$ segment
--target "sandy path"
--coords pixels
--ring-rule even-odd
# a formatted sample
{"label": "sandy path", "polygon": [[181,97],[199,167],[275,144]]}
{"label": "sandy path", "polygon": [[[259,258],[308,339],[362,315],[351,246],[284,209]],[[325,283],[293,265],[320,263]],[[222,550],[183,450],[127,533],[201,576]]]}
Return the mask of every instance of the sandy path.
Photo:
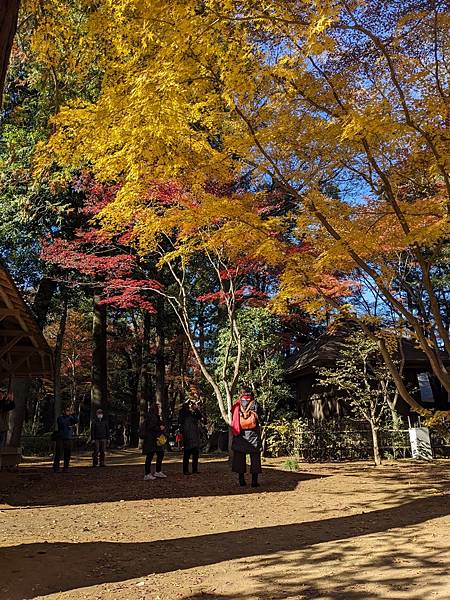
{"label": "sandy path", "polygon": [[450,486],[449,463],[440,460],[430,464],[392,463],[376,469],[364,463],[302,466],[301,474],[280,471],[281,460],[266,463],[262,487],[257,490],[238,488],[223,458],[204,459],[200,476],[182,477],[178,457],[172,458],[167,466],[168,480],[143,482],[139,455],[130,451],[114,454],[105,470],[88,468],[88,458],[77,459],[68,474],[53,474],[46,463],[30,463],[17,474],[0,473],[0,600],[19,600],[31,598],[149,600],[194,599],[330,599],[335,600],[450,599],[450,553],[448,541],[450,532]]}

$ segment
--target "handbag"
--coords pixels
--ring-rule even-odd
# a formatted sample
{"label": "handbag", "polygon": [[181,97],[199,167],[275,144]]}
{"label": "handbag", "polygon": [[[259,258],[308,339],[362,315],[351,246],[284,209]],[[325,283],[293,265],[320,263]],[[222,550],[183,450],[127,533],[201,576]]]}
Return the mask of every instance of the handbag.
{"label": "handbag", "polygon": [[251,430],[256,429],[258,422],[258,418],[256,413],[253,409],[254,405],[254,401],[250,402],[245,410],[241,408],[240,411],[240,428],[243,430]]}
{"label": "handbag", "polygon": [[51,441],[56,441],[62,439],[62,433],[58,430],[56,430],[52,432],[51,437]]}
{"label": "handbag", "polygon": [[167,441],[167,437],[163,434],[159,435],[156,441],[157,442],[157,446],[160,447],[165,445]]}

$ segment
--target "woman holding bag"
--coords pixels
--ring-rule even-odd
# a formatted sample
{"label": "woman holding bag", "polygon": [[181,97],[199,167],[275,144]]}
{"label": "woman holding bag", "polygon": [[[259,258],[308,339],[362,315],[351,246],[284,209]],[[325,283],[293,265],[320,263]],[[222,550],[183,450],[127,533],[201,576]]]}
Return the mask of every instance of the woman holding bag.
{"label": "woman holding bag", "polygon": [[[167,478],[166,474],[162,472],[162,464],[164,456],[164,452],[167,439],[164,433],[165,428],[160,418],[158,405],[156,403],[151,406],[149,411],[140,427],[139,436],[143,441],[142,452],[146,457],[144,472],[144,480],[154,480],[157,478]],[[153,475],[151,471],[152,460],[156,453],[156,469]]]}
{"label": "woman holding bag", "polygon": [[246,485],[245,477],[246,469],[246,455],[250,454],[250,471],[252,475],[252,487],[258,487],[258,475],[262,472],[261,465],[261,453],[262,449],[260,419],[260,409],[258,404],[249,388],[243,387],[239,398],[234,404],[232,408],[232,428],[233,438],[231,447],[233,452],[232,467],[232,471],[239,474],[239,483],[242,487]]}

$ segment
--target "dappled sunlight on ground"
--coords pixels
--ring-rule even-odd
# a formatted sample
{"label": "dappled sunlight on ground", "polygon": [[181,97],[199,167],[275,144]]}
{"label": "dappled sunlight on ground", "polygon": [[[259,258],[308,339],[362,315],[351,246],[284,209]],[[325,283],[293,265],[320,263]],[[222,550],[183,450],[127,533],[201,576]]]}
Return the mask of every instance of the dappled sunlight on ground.
{"label": "dappled sunlight on ground", "polygon": [[281,471],[282,459],[266,462],[261,489],[238,488],[224,457],[209,457],[202,461],[202,474],[184,478],[178,456],[171,456],[166,467],[167,481],[142,482],[142,457],[129,450],[112,456],[106,469],[89,469],[88,456],[77,460],[68,474],[52,474],[46,462],[32,461],[16,474],[0,474],[0,565],[10,565],[0,584],[2,600],[19,600],[24,598],[97,599],[236,599],[305,599],[364,600],[450,598],[448,537],[450,533],[450,482],[447,463],[390,463],[376,469],[366,463],[302,465],[300,473]]}

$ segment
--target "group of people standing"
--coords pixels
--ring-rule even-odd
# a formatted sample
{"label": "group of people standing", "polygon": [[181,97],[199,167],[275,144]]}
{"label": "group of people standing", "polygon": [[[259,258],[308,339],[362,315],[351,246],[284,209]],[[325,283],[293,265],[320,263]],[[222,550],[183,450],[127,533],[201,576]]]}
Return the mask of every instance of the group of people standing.
{"label": "group of people standing", "polygon": [[[252,487],[259,487],[258,478],[262,471],[261,464],[262,443],[261,438],[261,409],[252,392],[249,388],[243,388],[237,401],[233,404],[231,429],[233,437],[231,447],[233,453],[232,464],[232,471],[238,474],[240,486],[246,486],[247,454],[250,458],[251,483]],[[166,440],[165,429],[160,417],[158,406],[153,404],[141,427],[140,436],[143,440],[142,453],[146,456],[145,465],[144,480],[152,480],[166,477],[162,470]],[[200,425],[206,421],[198,405],[194,402],[188,401],[183,404],[179,414],[179,421],[180,440],[183,446],[183,475],[198,474],[198,466],[201,443]],[[152,474],[152,461],[156,454],[156,470]]]}
{"label": "group of people standing", "polygon": [[[250,388],[243,388],[231,411],[232,453],[232,471],[238,474],[240,486],[246,486],[247,454],[250,458],[251,486],[258,487],[258,477],[261,472],[261,412],[260,407]],[[154,403],[150,408],[139,429],[139,436],[142,441],[142,453],[145,457],[144,470],[144,481],[167,478],[162,468],[167,442],[166,428],[161,418],[158,405]],[[201,444],[201,425],[206,422],[198,404],[192,401],[186,401],[179,412],[178,424],[183,448],[183,475],[199,474],[198,466]],[[79,419],[67,408],[57,421],[57,430],[54,434],[55,450],[53,468],[55,472],[59,471],[61,459],[63,459],[63,472],[69,468],[75,426]],[[102,410],[98,409],[91,425],[91,440],[93,445],[92,462],[93,467],[104,466],[106,449],[109,438],[109,427]],[[155,468],[151,467],[155,458]]]}
{"label": "group of people standing", "polygon": [[[141,425],[139,434],[142,441],[142,452],[146,457],[144,469],[144,480],[153,480],[157,478],[165,478],[166,474],[162,471],[162,467],[167,439],[165,433],[165,427],[160,417],[158,405],[153,404]],[[191,400],[183,404],[179,414],[180,439],[183,445],[183,475],[197,474],[201,442],[200,424],[205,421],[198,405]],[[152,460],[156,456],[155,470],[152,474]],[[192,471],[190,471],[190,462],[192,462]]]}
{"label": "group of people standing", "polygon": [[[63,461],[63,472],[67,471],[69,467],[75,433],[75,427],[78,422],[78,418],[68,406],[57,420],[57,428],[53,434],[53,439],[55,442],[55,448],[53,466],[54,472],[59,472],[60,468],[61,458]],[[102,409],[98,409],[94,418],[91,423],[91,430],[90,435],[93,448],[92,458],[93,462],[93,467],[104,467],[106,450],[110,435],[109,426]]]}

